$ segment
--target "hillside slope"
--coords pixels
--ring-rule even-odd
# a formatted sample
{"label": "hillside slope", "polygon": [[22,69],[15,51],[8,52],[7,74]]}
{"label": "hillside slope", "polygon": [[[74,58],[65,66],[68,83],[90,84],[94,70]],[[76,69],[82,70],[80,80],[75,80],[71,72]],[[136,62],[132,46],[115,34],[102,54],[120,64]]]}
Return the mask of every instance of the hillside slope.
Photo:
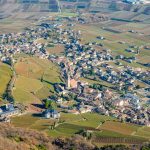
{"label": "hillside slope", "polygon": [[123,3],[122,0],[93,0],[87,1],[79,0],[79,2],[78,3],[73,1],[73,2],[68,1],[64,0],[43,0],[45,1],[39,0],[31,0],[33,1],[27,0],[0,0],[0,14],[4,13],[6,15],[12,15],[12,13],[21,12],[58,12],[59,2],[61,8],[69,9],[69,7],[72,8],[72,6],[81,8],[81,5],[83,9],[84,8],[83,6],[87,5],[89,9],[88,10],[112,11],[116,11],[123,10],[137,12],[146,14],[150,14],[150,5],[141,5],[143,6],[137,5],[133,5],[135,6],[125,3]]}

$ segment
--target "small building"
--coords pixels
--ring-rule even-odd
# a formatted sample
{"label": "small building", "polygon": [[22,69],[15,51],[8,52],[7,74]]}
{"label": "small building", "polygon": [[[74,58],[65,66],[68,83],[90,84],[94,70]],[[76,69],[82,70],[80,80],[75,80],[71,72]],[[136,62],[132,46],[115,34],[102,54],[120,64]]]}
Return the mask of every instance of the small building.
{"label": "small building", "polygon": [[57,103],[58,104],[62,104],[63,101],[62,98],[60,98],[56,101]]}
{"label": "small building", "polygon": [[78,83],[75,79],[71,79],[70,82],[70,87],[73,88],[77,88],[77,83]]}
{"label": "small building", "polygon": [[46,119],[48,119],[53,118],[51,119],[56,119],[60,118],[60,113],[56,110],[52,109],[48,109],[44,111],[43,114]]}
{"label": "small building", "polygon": [[124,101],[120,99],[116,100],[113,102],[114,107],[115,106],[120,107],[124,106]]}

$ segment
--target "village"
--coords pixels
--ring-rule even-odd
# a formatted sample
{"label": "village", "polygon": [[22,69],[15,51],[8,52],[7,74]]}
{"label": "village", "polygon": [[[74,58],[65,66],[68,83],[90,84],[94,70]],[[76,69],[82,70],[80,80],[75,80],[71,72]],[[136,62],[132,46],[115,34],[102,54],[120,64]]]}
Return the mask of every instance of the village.
{"label": "village", "polygon": [[[99,114],[113,117],[118,119],[122,122],[128,122],[140,125],[150,126],[150,109],[149,105],[150,99],[149,100],[150,82],[150,71],[141,69],[134,68],[130,66],[124,66],[119,60],[130,63],[136,61],[136,57],[126,57],[123,55],[114,56],[111,49],[107,49],[102,45],[95,42],[87,43],[81,43],[82,33],[79,29],[78,31],[72,29],[75,23],[67,24],[65,29],[63,26],[66,20],[62,23],[55,21],[51,23],[44,22],[37,27],[27,28],[24,32],[18,33],[13,33],[0,35],[0,57],[1,61],[12,66],[15,62],[15,55],[18,54],[23,53],[43,59],[47,59],[52,62],[59,65],[64,83],[56,83],[54,86],[56,94],[47,98],[46,100],[43,100],[45,108],[42,113],[43,117],[53,119],[59,119],[61,112],[76,114],[80,114],[90,112],[95,112]],[[0,107],[0,121],[8,121],[11,116],[17,115],[21,115],[21,110],[14,105],[11,103]],[[63,56],[50,55],[46,49],[47,47],[53,45],[62,45],[65,47]],[[137,55],[141,52],[138,48],[132,52]],[[96,38],[100,40],[105,40],[105,37],[100,35]],[[147,88],[141,88],[138,82],[145,84]],[[50,42],[45,43],[39,42],[39,39],[44,39]],[[91,84],[87,81],[94,81]]]}

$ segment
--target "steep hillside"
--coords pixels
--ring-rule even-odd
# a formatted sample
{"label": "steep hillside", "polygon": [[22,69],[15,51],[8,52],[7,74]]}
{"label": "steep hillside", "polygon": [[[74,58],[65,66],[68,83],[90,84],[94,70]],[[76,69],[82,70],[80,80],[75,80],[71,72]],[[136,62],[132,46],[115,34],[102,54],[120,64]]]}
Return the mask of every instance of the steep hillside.
{"label": "steep hillside", "polygon": [[45,1],[33,0],[31,1],[27,0],[29,1],[23,0],[0,0],[0,11],[1,13],[5,13],[11,15],[13,14],[11,13],[20,12],[49,12],[49,11],[53,12],[57,12],[58,10],[58,5],[56,0],[52,0],[48,1],[48,0],[44,2]]}
{"label": "steep hillside", "polygon": [[30,130],[26,130],[19,128],[15,128],[9,125],[4,124],[0,124],[0,150],[5,150],[3,149],[12,150],[20,150],[18,149],[27,150],[31,149],[38,150],[46,150],[51,149],[51,150],[55,149],[53,145],[51,144],[52,140],[49,137],[42,133],[40,133],[36,131]]}
{"label": "steep hillside", "polygon": [[73,0],[66,1],[66,0],[23,0],[0,0],[0,16],[4,15],[3,16],[5,17],[14,13],[25,12],[57,12],[61,10],[61,8],[64,12],[67,9],[73,10],[73,8],[76,9],[83,9],[91,11],[105,12],[114,11],[121,11],[123,10],[137,12],[146,14],[150,14],[150,5],[143,5],[143,6],[127,4],[128,3],[123,3],[122,0],[85,0],[87,1],[82,0],[78,0],[78,2]]}
{"label": "steep hillside", "polygon": [[89,143],[83,138],[80,136],[76,136],[72,138],[64,139],[53,139],[48,136],[45,134],[44,133],[33,130],[25,129],[21,128],[17,128],[10,125],[0,123],[0,150],[69,150],[73,149],[82,150],[93,150],[95,149],[94,145],[93,145]]}

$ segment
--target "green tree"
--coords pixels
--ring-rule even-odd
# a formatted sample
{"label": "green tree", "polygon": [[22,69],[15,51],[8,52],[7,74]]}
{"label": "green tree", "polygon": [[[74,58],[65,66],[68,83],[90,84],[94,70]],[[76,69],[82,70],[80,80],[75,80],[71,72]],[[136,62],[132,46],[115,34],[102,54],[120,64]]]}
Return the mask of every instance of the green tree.
{"label": "green tree", "polygon": [[54,101],[50,100],[46,100],[45,103],[45,108],[48,109],[56,109],[57,107],[56,103]]}
{"label": "green tree", "polygon": [[48,110],[49,106],[49,101],[47,99],[45,103],[45,108],[47,108]]}

